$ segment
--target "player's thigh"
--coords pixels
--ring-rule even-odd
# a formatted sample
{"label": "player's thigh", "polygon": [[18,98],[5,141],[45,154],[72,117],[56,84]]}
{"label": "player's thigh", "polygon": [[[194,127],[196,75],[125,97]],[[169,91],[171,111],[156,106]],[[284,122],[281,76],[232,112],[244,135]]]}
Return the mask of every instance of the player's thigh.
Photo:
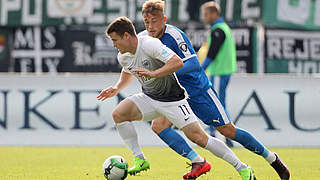
{"label": "player's thigh", "polygon": [[165,116],[161,116],[157,118],[152,121],[152,129],[154,132],[158,134],[163,131],[163,130],[172,126],[172,124]]}
{"label": "player's thigh", "polygon": [[142,118],[142,114],[139,109],[133,101],[127,98],[126,98],[118,104],[116,108],[113,110],[112,114],[113,120],[117,123],[123,122],[126,121],[134,121],[141,120]]}
{"label": "player's thigh", "polygon": [[228,114],[225,110],[215,92],[211,89],[209,89],[205,94],[204,92],[201,96],[195,97],[190,98],[188,101],[193,111],[199,119],[208,125],[212,125],[216,127],[222,126],[231,122],[231,121]]}
{"label": "player's thigh", "polygon": [[154,100],[142,93],[141,93],[128,97],[128,99],[130,99],[135,104],[139,111],[141,115],[140,119],[144,121],[151,121],[161,116],[156,110],[155,107]]}
{"label": "player's thigh", "polygon": [[190,107],[187,101],[185,100],[179,100],[181,101],[169,102],[158,102],[156,108],[159,113],[164,116],[174,125],[178,128],[180,129],[189,124],[198,121],[196,117]]}

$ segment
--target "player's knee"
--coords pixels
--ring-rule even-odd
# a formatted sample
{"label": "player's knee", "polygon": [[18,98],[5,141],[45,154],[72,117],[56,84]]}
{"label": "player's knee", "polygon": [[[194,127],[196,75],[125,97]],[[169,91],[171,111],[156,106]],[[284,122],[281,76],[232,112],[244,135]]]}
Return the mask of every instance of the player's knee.
{"label": "player's knee", "polygon": [[192,140],[193,142],[201,147],[205,147],[207,143],[208,139],[206,136],[200,133],[196,133],[198,134],[195,134],[193,140]]}
{"label": "player's knee", "polygon": [[236,130],[235,126],[231,124],[228,124],[221,127],[218,127],[217,130],[224,136],[230,139],[234,139],[236,131]]}
{"label": "player's knee", "polygon": [[220,133],[224,136],[228,138],[233,139],[234,137],[234,133],[227,131],[221,131]]}
{"label": "player's knee", "polygon": [[171,126],[169,125],[171,124],[166,123],[162,121],[159,121],[155,120],[152,122],[152,126],[151,127],[153,131],[157,134],[159,134],[165,129]]}
{"label": "player's knee", "polygon": [[120,110],[115,109],[114,111],[113,109],[112,116],[112,117],[115,123],[120,123],[125,121],[125,117],[124,114],[119,111]]}
{"label": "player's knee", "polygon": [[186,126],[182,129],[185,134],[188,138],[189,139],[194,143],[200,146],[201,147],[205,147],[207,143],[208,139],[208,135],[205,132],[199,125],[199,124],[194,123]]}

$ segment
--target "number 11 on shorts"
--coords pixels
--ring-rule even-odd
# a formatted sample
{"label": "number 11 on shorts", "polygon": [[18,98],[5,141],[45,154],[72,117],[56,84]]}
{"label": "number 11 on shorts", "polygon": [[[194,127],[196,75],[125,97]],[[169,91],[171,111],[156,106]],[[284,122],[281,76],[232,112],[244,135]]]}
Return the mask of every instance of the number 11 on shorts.
{"label": "number 11 on shorts", "polygon": [[[185,116],[188,115],[190,115],[190,113],[186,105],[179,105],[178,108],[180,108],[180,109]],[[186,121],[190,118],[188,117],[184,119]]]}

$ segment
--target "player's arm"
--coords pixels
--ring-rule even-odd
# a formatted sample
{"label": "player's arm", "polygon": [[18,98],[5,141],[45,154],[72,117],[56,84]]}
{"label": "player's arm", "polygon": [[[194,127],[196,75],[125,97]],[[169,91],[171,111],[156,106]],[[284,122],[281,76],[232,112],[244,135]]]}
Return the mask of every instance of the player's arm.
{"label": "player's arm", "polygon": [[113,86],[111,86],[101,91],[99,95],[97,97],[98,100],[103,101],[108,98],[115,96],[124,88],[132,81],[134,76],[130,73],[126,72],[122,69],[122,71],[120,75],[120,77],[117,83]]}
{"label": "player's arm", "polygon": [[154,71],[150,71],[144,68],[137,68],[133,70],[140,76],[144,76],[154,78],[158,78],[166,76],[175,72],[184,66],[184,65],[181,59],[176,55],[173,55],[165,64],[165,65],[158,69]]}
{"label": "player's arm", "polygon": [[211,32],[211,41],[208,52],[207,56],[204,60],[204,62],[200,65],[203,67],[204,71],[216,57],[219,51],[219,50],[223,44],[225,40],[225,34],[222,29],[218,28]]}
{"label": "player's arm", "polygon": [[144,68],[137,68],[133,70],[138,74],[138,75],[147,77],[156,78],[162,77],[173,73],[184,66],[183,61],[169,48],[163,44],[162,44],[160,40],[155,38],[151,38],[153,39],[148,39],[146,43],[145,41],[144,47],[142,47],[145,53],[152,58],[157,59],[165,63],[162,67],[154,71],[151,71]]}
{"label": "player's arm", "polygon": [[190,44],[187,37],[186,41],[184,38],[180,38],[179,36],[171,36],[172,38],[171,42],[177,42],[175,43],[168,43],[170,49],[172,49],[175,53],[179,54],[181,53],[183,54],[185,58],[183,59],[184,65],[184,67],[175,72],[179,76],[193,72],[198,72],[201,67],[199,62],[197,58],[194,57],[189,48],[192,48],[187,46],[191,45]]}
{"label": "player's arm", "polygon": [[180,69],[176,72],[177,75],[181,75],[186,74],[192,72],[198,71],[200,68],[200,66],[198,60],[195,58],[191,58],[185,61],[184,62],[184,67]]}

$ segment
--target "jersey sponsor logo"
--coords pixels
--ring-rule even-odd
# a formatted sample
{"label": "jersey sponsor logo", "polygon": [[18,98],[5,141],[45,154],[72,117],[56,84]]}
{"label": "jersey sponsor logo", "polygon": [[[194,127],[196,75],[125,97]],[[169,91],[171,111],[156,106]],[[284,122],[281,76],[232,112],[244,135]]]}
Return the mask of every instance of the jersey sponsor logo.
{"label": "jersey sponsor logo", "polygon": [[187,44],[185,42],[181,42],[180,44],[179,42],[179,46],[180,50],[184,51],[182,52],[187,52],[188,48]]}

